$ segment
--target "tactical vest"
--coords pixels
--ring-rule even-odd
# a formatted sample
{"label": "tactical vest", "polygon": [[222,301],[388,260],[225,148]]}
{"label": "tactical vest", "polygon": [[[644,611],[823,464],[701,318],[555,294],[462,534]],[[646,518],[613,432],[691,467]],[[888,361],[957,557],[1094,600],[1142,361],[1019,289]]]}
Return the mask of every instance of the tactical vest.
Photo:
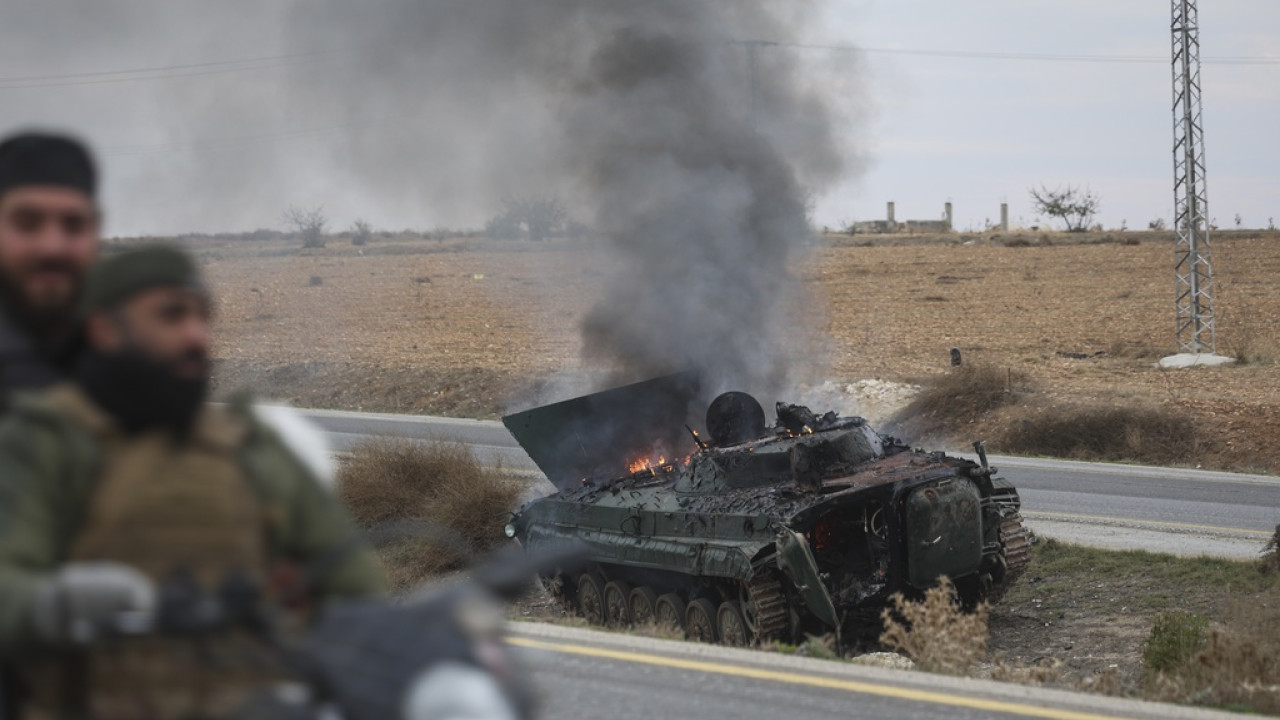
{"label": "tactical vest", "polygon": [[[238,455],[249,428],[248,420],[212,406],[202,410],[189,437],[179,444],[164,430],[126,436],[76,388],[63,385],[48,393],[46,401],[92,436],[98,448],[94,488],[67,561],[114,561],[137,567],[160,586],[181,571],[194,577],[204,590],[214,592],[233,573],[242,573],[264,585],[269,575],[267,539],[268,521]],[[100,643],[69,662],[64,659],[33,676],[34,712],[108,720],[138,720],[213,717],[226,712],[253,689],[279,675],[275,655],[242,632],[226,632],[217,636],[121,638]]]}

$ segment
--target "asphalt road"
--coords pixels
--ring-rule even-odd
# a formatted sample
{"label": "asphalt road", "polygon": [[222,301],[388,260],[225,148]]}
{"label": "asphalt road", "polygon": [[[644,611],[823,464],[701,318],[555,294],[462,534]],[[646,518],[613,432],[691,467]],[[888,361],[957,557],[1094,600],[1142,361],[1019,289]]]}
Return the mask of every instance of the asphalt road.
{"label": "asphalt road", "polygon": [[972,720],[991,718],[1040,718],[1054,720],[1223,720],[1237,716],[1226,713],[1045,689],[682,642],[669,641],[552,625],[515,623],[510,638],[536,682],[541,717],[574,720],[622,717],[763,720],[849,717],[861,720]]}
{"label": "asphalt road", "polygon": [[[1040,535],[1113,549],[1133,548],[1187,555],[1205,554],[1239,558],[1255,557],[1280,520],[1280,477],[1100,463],[992,456],[990,461],[1019,488],[1028,524]],[[309,410],[304,413],[323,428],[335,450],[341,451],[370,436],[386,435],[416,439],[447,439],[469,444],[484,461],[540,477],[536,467],[499,422],[447,418]],[[541,488],[549,491],[552,487],[544,481]]]}

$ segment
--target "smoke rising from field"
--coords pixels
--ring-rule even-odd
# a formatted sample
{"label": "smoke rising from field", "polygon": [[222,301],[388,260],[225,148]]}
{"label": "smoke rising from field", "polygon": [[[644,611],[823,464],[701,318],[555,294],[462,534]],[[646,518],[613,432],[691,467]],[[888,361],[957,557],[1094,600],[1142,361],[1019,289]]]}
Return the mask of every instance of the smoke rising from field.
{"label": "smoke rising from field", "polygon": [[[161,13],[142,0],[122,0],[113,22],[136,33],[138,42],[166,43],[176,57],[184,47],[215,57],[279,56],[259,71],[166,81],[148,100],[152,121],[180,154],[129,160],[171,180],[147,197],[152,206],[177,218],[199,218],[205,230],[229,214],[275,220],[286,204],[324,205],[339,226],[349,222],[348,207],[395,208],[420,226],[482,224],[504,197],[558,197],[593,230],[605,255],[592,266],[605,275],[605,296],[592,299],[582,330],[588,368],[608,370],[616,383],[691,367],[719,386],[770,392],[781,388],[796,360],[813,348],[794,312],[803,303],[787,267],[807,241],[806,198],[840,175],[845,151],[834,129],[833,86],[822,87],[786,46],[752,46],[744,42],[795,40],[814,18],[813,3],[794,0],[304,0],[260,10],[261,23],[242,34],[229,29],[253,4],[189,4]],[[70,0],[50,0],[51,6],[67,4],[65,21],[76,22]],[[253,49],[270,36],[281,52]],[[198,26],[214,29],[207,37],[190,37]]]}
{"label": "smoke rising from field", "polygon": [[[805,339],[790,333],[787,310],[799,305],[788,262],[796,248],[808,238],[803,186],[783,147],[742,112],[741,84],[733,82],[741,64],[713,43],[723,19],[707,5],[697,5],[700,16],[664,29],[644,21],[613,36],[598,52],[591,66],[593,84],[581,95],[566,120],[572,133],[583,140],[571,155],[595,192],[595,226],[621,259],[604,300],[593,307],[583,326],[587,354],[633,377],[691,366],[719,390],[731,385],[766,391],[778,390],[788,371],[808,349]],[[785,74],[757,74],[758,85],[776,93],[788,86]],[[819,144],[828,140],[820,126],[810,139]],[[801,110],[801,98],[787,98],[790,111]],[[834,147],[817,156],[835,157]]]}
{"label": "smoke rising from field", "polygon": [[335,68],[337,91],[329,95],[353,126],[368,116],[397,119],[335,148],[342,163],[387,192],[464,204],[510,195],[562,197],[610,250],[604,296],[594,301],[582,327],[587,367],[609,370],[614,384],[687,368],[697,371],[714,387],[736,386],[763,391],[780,390],[796,361],[812,348],[793,315],[801,304],[788,264],[809,236],[805,194],[838,176],[844,154],[832,127],[832,113],[786,48],[742,42],[793,38],[811,11],[793,0],[437,0],[425,2],[394,0],[368,8],[341,2],[310,2],[300,7],[292,25],[305,46],[365,48]]}

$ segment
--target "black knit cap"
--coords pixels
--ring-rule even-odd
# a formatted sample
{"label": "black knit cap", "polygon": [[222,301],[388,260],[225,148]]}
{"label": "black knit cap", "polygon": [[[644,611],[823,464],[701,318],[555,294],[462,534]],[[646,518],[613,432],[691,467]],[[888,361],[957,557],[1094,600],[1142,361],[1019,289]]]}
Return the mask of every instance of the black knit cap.
{"label": "black knit cap", "polygon": [[80,190],[92,198],[96,194],[97,174],[93,159],[85,145],[72,137],[34,132],[12,135],[0,143],[0,195],[14,188],[37,185],[52,185]]}
{"label": "black knit cap", "polygon": [[87,277],[81,306],[83,314],[114,307],[141,291],[159,287],[175,287],[204,288],[199,272],[193,260],[187,253],[172,245],[158,244],[145,246],[106,256],[91,269]]}

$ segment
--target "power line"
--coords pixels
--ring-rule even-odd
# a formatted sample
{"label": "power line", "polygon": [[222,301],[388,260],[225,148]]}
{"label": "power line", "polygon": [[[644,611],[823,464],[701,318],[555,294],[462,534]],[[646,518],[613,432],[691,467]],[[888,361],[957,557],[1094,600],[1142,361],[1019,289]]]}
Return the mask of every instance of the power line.
{"label": "power line", "polygon": [[[307,63],[328,56],[348,54],[354,51],[331,51],[312,52],[115,70],[5,77],[0,77],[0,89],[22,89],[90,85],[169,79],[261,70]],[[1166,64],[1168,58],[1156,56],[1090,54],[1064,54],[871,47],[846,44],[787,43],[759,40],[731,40],[731,44],[755,47],[776,46],[799,49],[937,58],[1072,63],[1131,64]],[[1280,65],[1280,57],[1256,56],[1220,56],[1201,59],[1204,64],[1229,65]]]}
{"label": "power line", "polygon": [[16,89],[90,85],[189,77],[266,69],[306,63],[323,56],[336,54],[336,51],[317,52],[249,58],[131,69],[0,78],[0,89]]}
{"label": "power line", "polygon": [[297,129],[233,137],[201,139],[197,140],[150,144],[111,146],[103,148],[102,155],[106,157],[121,157],[145,155],[163,152],[184,151],[196,152],[222,149],[239,146],[260,144],[271,141],[331,134],[361,127],[357,125],[337,125],[333,126]]}
{"label": "power line", "polygon": [[328,52],[301,53],[225,60],[186,64],[117,70],[72,73],[0,78],[0,83],[89,78],[107,75],[113,75],[133,73],[148,73],[213,67],[254,62],[286,60],[329,54]]}
{"label": "power line", "polygon": [[[980,59],[989,60],[1125,64],[1168,64],[1169,58],[1161,56],[1064,54],[950,50],[930,50],[870,47],[852,45],[796,43],[768,43],[790,48],[862,53],[962,59]],[[1202,63],[1226,65],[1280,65],[1280,57],[1256,56],[1223,56],[1202,59]]]}

